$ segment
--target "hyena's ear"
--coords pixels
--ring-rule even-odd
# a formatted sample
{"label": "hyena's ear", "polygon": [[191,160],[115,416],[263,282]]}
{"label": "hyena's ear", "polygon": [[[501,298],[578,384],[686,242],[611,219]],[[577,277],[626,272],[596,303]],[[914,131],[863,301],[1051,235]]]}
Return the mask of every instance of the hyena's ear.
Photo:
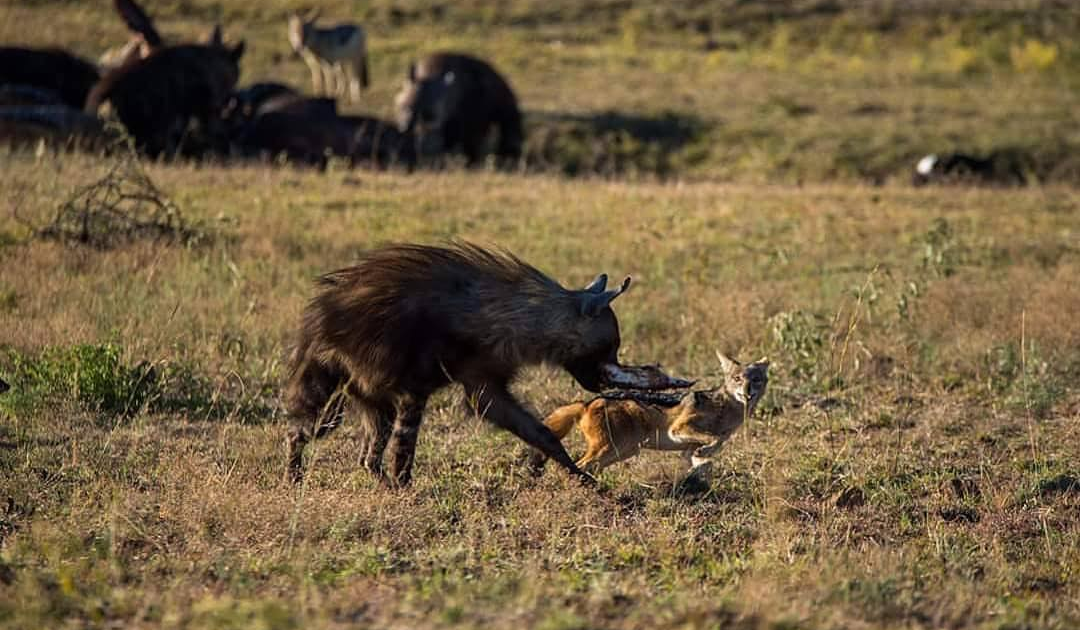
{"label": "hyena's ear", "polygon": [[[627,290],[631,283],[631,276],[626,277],[619,289],[610,291],[603,290],[606,285],[606,275],[602,274],[587,287],[579,293],[580,314],[589,317],[595,317],[617,297]],[[599,291],[592,288],[602,281]]]}
{"label": "hyena's ear", "polygon": [[729,357],[718,350],[715,350],[715,354],[721,365],[723,371],[727,373],[732,371],[740,366],[739,362]]}
{"label": "hyena's ear", "polygon": [[242,40],[234,46],[229,50],[229,54],[231,58],[235,61],[239,61],[243,54],[245,50],[245,41]]}
{"label": "hyena's ear", "polygon": [[602,273],[597,276],[590,284],[583,288],[583,291],[590,293],[600,293],[604,291],[606,287],[608,276]]}
{"label": "hyena's ear", "polygon": [[408,71],[407,76],[409,83],[415,83],[417,74],[417,62],[411,62]]}

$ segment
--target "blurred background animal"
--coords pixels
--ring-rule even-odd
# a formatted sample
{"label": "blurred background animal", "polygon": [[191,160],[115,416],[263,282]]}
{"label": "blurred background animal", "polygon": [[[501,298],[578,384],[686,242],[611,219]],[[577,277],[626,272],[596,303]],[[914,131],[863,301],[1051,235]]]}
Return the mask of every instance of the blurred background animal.
{"label": "blurred background animal", "polygon": [[[326,274],[319,281],[319,291],[303,314],[297,346],[291,356],[284,401],[292,423],[287,440],[287,477],[295,482],[302,478],[302,455],[305,444],[334,430],[349,409],[360,416],[364,423],[363,462],[368,471],[396,486],[410,482],[417,437],[429,396],[454,382],[462,385],[470,410],[512,433],[583,480],[589,479],[572,461],[553,434],[515,399],[508,388],[523,366],[545,363],[564,368],[585,388],[596,392],[625,375],[617,357],[620,344],[618,321],[609,304],[629,287],[629,278],[616,290],[607,290],[605,274],[583,289],[571,291],[511,254],[491,251],[463,242],[445,247],[404,244],[368,251],[356,265]],[[658,386],[689,386],[686,382],[652,371]],[[381,460],[389,447],[389,476],[384,476]]]}
{"label": "blurred background animal", "polygon": [[235,92],[225,114],[233,151],[243,156],[264,159],[277,159],[283,156],[291,162],[323,168],[331,157],[343,158],[354,163],[369,162],[378,167],[400,164],[410,168],[415,162],[414,143],[390,122],[367,116],[343,116],[338,113],[336,102],[332,98],[308,97],[283,84],[259,83]]}
{"label": "blurred background animal", "polygon": [[103,53],[99,59],[98,66],[104,72],[115,69],[139,59],[147,58],[153,51],[165,46],[165,42],[147,13],[133,0],[114,0],[114,8],[128,27],[132,34],[128,42],[122,46],[112,48]]}
{"label": "blurred background animal", "polygon": [[288,19],[288,37],[293,50],[303,58],[311,73],[313,88],[316,94],[338,95],[358,102],[361,88],[367,89],[369,82],[366,33],[361,26],[354,24],[341,24],[329,27],[319,27],[315,25],[317,14],[304,17],[294,12]]}
{"label": "blurred background animal", "polygon": [[110,143],[110,137],[96,116],[83,114],[83,106],[89,93],[99,79],[98,69],[91,63],[63,50],[6,47],[0,49],[0,142],[8,146],[38,146],[41,141],[51,148],[65,148],[99,149]]}
{"label": "blurred background animal", "polygon": [[920,186],[930,184],[957,183],[1013,186],[1026,183],[1024,157],[1015,151],[996,151],[984,157],[958,152],[926,155],[917,162],[912,177],[913,185]]}
{"label": "blurred background animal", "polygon": [[91,90],[101,77],[94,64],[64,50],[53,48],[35,48],[1,47],[0,52],[0,87],[26,95],[25,87],[37,88],[37,104],[44,104],[51,99],[54,103],[81,110]]}
{"label": "blurred background animal", "polygon": [[[745,366],[718,352],[725,382],[717,389],[689,392],[679,398],[669,394],[645,394],[630,392],[598,397],[589,402],[576,402],[556,409],[543,422],[561,441],[576,425],[585,439],[588,448],[576,464],[585,471],[594,475],[613,464],[637,455],[642,448],[667,451],[681,451],[687,460],[690,475],[704,481],[711,472],[711,458],[739,426],[751,416],[764,393],[768,380],[768,360],[762,359]],[[545,461],[541,454],[535,453],[530,461],[534,471],[540,471]]]}
{"label": "blurred background animal", "polygon": [[86,113],[96,113],[103,103],[109,102],[116,115],[134,139],[137,148],[152,157],[178,154],[193,121],[198,125],[197,131],[205,138],[211,138],[220,133],[221,116],[228,104],[239,75],[239,60],[244,50],[244,42],[228,47],[222,41],[220,28],[215,28],[207,44],[172,45],[154,51],[149,57],[135,61],[112,71],[102,78],[87,99]]}
{"label": "blurred background animal", "polygon": [[423,154],[462,151],[470,167],[479,164],[485,155],[488,137],[493,128],[499,134],[494,153],[506,165],[515,164],[521,156],[524,137],[522,118],[515,95],[506,80],[487,62],[467,55],[452,53],[437,53],[411,65],[405,85],[395,99],[399,128],[408,133],[415,133]]}

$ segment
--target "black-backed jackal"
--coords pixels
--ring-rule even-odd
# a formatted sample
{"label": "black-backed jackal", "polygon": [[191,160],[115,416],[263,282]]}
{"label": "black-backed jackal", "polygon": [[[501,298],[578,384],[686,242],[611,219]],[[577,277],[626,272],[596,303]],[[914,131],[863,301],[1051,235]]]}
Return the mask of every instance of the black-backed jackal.
{"label": "black-backed jackal", "polygon": [[291,46],[303,59],[311,72],[313,89],[318,94],[338,95],[358,102],[361,88],[367,89],[369,82],[366,37],[365,29],[355,24],[342,24],[323,28],[315,25],[316,15],[305,17],[294,13],[288,20],[288,35]]}

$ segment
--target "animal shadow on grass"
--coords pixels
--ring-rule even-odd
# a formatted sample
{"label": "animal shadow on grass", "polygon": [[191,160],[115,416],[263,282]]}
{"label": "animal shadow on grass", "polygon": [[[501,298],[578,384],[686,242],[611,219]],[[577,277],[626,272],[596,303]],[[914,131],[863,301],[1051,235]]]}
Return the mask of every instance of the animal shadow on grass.
{"label": "animal shadow on grass", "polygon": [[611,110],[592,114],[576,114],[552,112],[530,112],[526,114],[527,138],[524,158],[528,169],[543,171],[557,170],[568,176],[643,174],[663,177],[678,172],[684,165],[678,154],[708,131],[709,125],[696,115],[668,111],[653,115],[631,114]]}
{"label": "animal shadow on grass", "polygon": [[736,471],[717,474],[710,480],[694,475],[671,479],[667,479],[618,489],[605,494],[627,514],[645,514],[651,501],[667,499],[686,504],[722,505],[749,504],[755,500],[755,479],[749,473]]}

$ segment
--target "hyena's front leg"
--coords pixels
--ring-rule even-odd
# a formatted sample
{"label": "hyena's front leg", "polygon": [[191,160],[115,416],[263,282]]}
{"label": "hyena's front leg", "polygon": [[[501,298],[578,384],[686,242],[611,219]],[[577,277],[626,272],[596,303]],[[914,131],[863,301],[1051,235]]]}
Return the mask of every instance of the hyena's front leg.
{"label": "hyena's front leg", "polygon": [[467,404],[477,413],[500,428],[506,429],[565,468],[568,472],[586,483],[594,483],[594,479],[579,468],[570,457],[557,437],[541,422],[519,404],[501,383],[495,382],[476,381],[464,382]]}

